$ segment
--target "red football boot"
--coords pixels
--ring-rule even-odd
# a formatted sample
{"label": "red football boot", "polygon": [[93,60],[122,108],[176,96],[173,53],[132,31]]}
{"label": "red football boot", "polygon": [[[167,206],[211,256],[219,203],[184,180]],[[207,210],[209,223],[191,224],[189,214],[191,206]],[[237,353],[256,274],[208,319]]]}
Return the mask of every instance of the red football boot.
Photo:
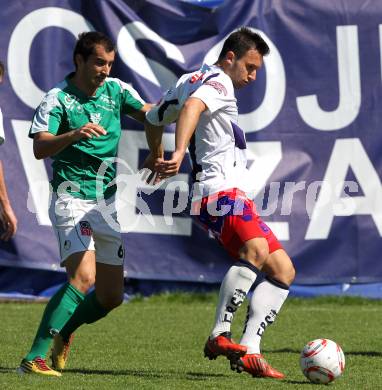
{"label": "red football boot", "polygon": [[243,371],[247,372],[254,377],[273,378],[277,379],[281,379],[285,377],[285,375],[273,368],[264,358],[261,354],[248,354],[236,360],[231,359],[231,369],[236,370],[239,374]]}
{"label": "red football boot", "polygon": [[225,332],[212,339],[208,338],[204,348],[204,355],[211,360],[216,359],[220,355],[225,356],[230,359],[238,359],[246,354],[247,348],[239,344],[234,343],[231,338],[231,332]]}

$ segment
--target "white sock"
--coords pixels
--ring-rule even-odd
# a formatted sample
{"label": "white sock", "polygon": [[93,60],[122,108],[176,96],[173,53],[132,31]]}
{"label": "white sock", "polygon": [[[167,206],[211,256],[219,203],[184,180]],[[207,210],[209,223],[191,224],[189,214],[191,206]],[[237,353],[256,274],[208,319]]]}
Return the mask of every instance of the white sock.
{"label": "white sock", "polygon": [[259,272],[256,267],[245,261],[240,260],[228,270],[221,285],[219,295],[219,300],[216,312],[215,324],[210,337],[213,338],[224,332],[230,332],[232,320],[237,309],[242,303],[251,287],[255,281]]}
{"label": "white sock", "polygon": [[286,284],[285,288],[279,287],[271,283],[267,280],[263,281],[255,289],[251,298],[248,309],[249,310],[245,327],[240,343],[248,348],[247,353],[249,354],[260,353],[260,344],[262,336],[267,326],[272,324],[275,320],[276,316],[280,310],[289,293]]}

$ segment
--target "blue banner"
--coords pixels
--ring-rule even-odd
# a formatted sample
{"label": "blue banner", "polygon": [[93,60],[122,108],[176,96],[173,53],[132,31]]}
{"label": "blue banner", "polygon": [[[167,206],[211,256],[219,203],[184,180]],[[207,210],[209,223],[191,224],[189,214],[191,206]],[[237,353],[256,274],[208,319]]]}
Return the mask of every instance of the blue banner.
{"label": "blue banner", "polygon": [[[382,147],[381,116],[382,86],[381,81],[382,3],[362,0],[348,2],[303,0],[296,2],[243,0],[227,1],[217,8],[210,9],[179,1],[87,0],[50,0],[20,1],[4,0],[1,7],[2,33],[0,37],[0,51],[7,73],[0,90],[0,105],[3,111],[6,141],[0,150],[11,200],[19,221],[19,231],[10,243],[0,243],[0,265],[55,270],[59,263],[57,243],[48,217],[50,162],[34,159],[28,132],[32,116],[44,93],[73,70],[72,53],[77,35],[82,31],[99,30],[114,38],[118,51],[112,75],[132,84],[147,102],[156,102],[169,85],[182,74],[196,69],[204,62],[213,63],[227,35],[236,28],[245,25],[260,32],[271,48],[255,84],[238,92],[239,125],[246,131],[249,165],[257,191],[255,200],[260,214],[277,235],[292,258],[297,270],[296,284],[382,282],[382,263],[379,259],[382,248]],[[231,263],[222,248],[183,211],[189,190],[189,164],[185,163],[176,181],[167,182],[154,192],[144,186],[134,175],[148,152],[142,125],[127,118],[123,120],[123,134],[119,150],[120,166],[119,212],[126,248],[126,276],[133,278],[162,280],[219,282]],[[169,153],[174,149],[174,128],[168,127],[164,135],[165,150]],[[175,193],[177,197],[164,211],[165,197]]]}

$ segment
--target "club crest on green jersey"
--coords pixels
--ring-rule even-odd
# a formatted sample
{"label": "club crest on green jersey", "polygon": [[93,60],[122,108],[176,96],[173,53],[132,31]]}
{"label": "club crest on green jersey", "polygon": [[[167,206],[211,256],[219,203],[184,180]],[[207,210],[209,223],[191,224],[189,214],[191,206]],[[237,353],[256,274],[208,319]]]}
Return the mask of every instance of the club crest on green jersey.
{"label": "club crest on green jersey", "polygon": [[90,118],[91,122],[95,124],[99,124],[99,122],[100,122],[102,118],[100,113],[90,113]]}

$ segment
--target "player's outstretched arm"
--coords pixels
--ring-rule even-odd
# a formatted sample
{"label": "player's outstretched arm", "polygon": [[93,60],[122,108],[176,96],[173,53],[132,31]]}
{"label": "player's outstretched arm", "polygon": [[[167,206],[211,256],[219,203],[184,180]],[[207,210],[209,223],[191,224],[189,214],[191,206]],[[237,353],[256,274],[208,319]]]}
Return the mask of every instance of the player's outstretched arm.
{"label": "player's outstretched arm", "polygon": [[146,138],[150,152],[153,158],[162,158],[163,156],[162,136],[163,134],[163,126],[157,126],[152,124],[146,119],[144,122],[144,126]]}
{"label": "player's outstretched arm", "polygon": [[180,112],[176,125],[175,142],[175,150],[172,156],[171,160],[164,161],[161,165],[159,169],[162,177],[168,177],[176,175],[178,173],[191,138],[199,121],[201,113],[205,111],[207,107],[203,101],[197,98],[190,97],[186,101]]}
{"label": "player's outstretched arm", "polygon": [[163,158],[164,152],[162,142],[163,126],[157,126],[152,124],[146,119],[144,123],[144,126],[146,138],[150,152],[144,161],[143,168],[149,168],[152,172],[156,171],[158,165],[159,165],[163,162]]}
{"label": "player's outstretched arm", "polygon": [[81,127],[60,135],[54,135],[46,131],[40,132],[35,134],[33,140],[33,148],[34,154],[37,159],[41,159],[53,156],[55,155],[73,143],[85,138],[91,138],[100,136],[106,134],[106,130],[102,127],[96,124],[90,122]]}
{"label": "player's outstretched arm", "polygon": [[2,232],[0,236],[1,240],[7,241],[16,233],[17,227],[17,219],[10,204],[6,188],[5,183],[2,164],[0,160],[0,221],[2,228]]}
{"label": "player's outstretched arm", "polygon": [[138,110],[128,114],[129,116],[133,118],[139,122],[144,123],[145,121],[145,116],[146,112],[150,111],[151,107],[152,109],[153,104],[149,103],[145,103],[140,110]]}

